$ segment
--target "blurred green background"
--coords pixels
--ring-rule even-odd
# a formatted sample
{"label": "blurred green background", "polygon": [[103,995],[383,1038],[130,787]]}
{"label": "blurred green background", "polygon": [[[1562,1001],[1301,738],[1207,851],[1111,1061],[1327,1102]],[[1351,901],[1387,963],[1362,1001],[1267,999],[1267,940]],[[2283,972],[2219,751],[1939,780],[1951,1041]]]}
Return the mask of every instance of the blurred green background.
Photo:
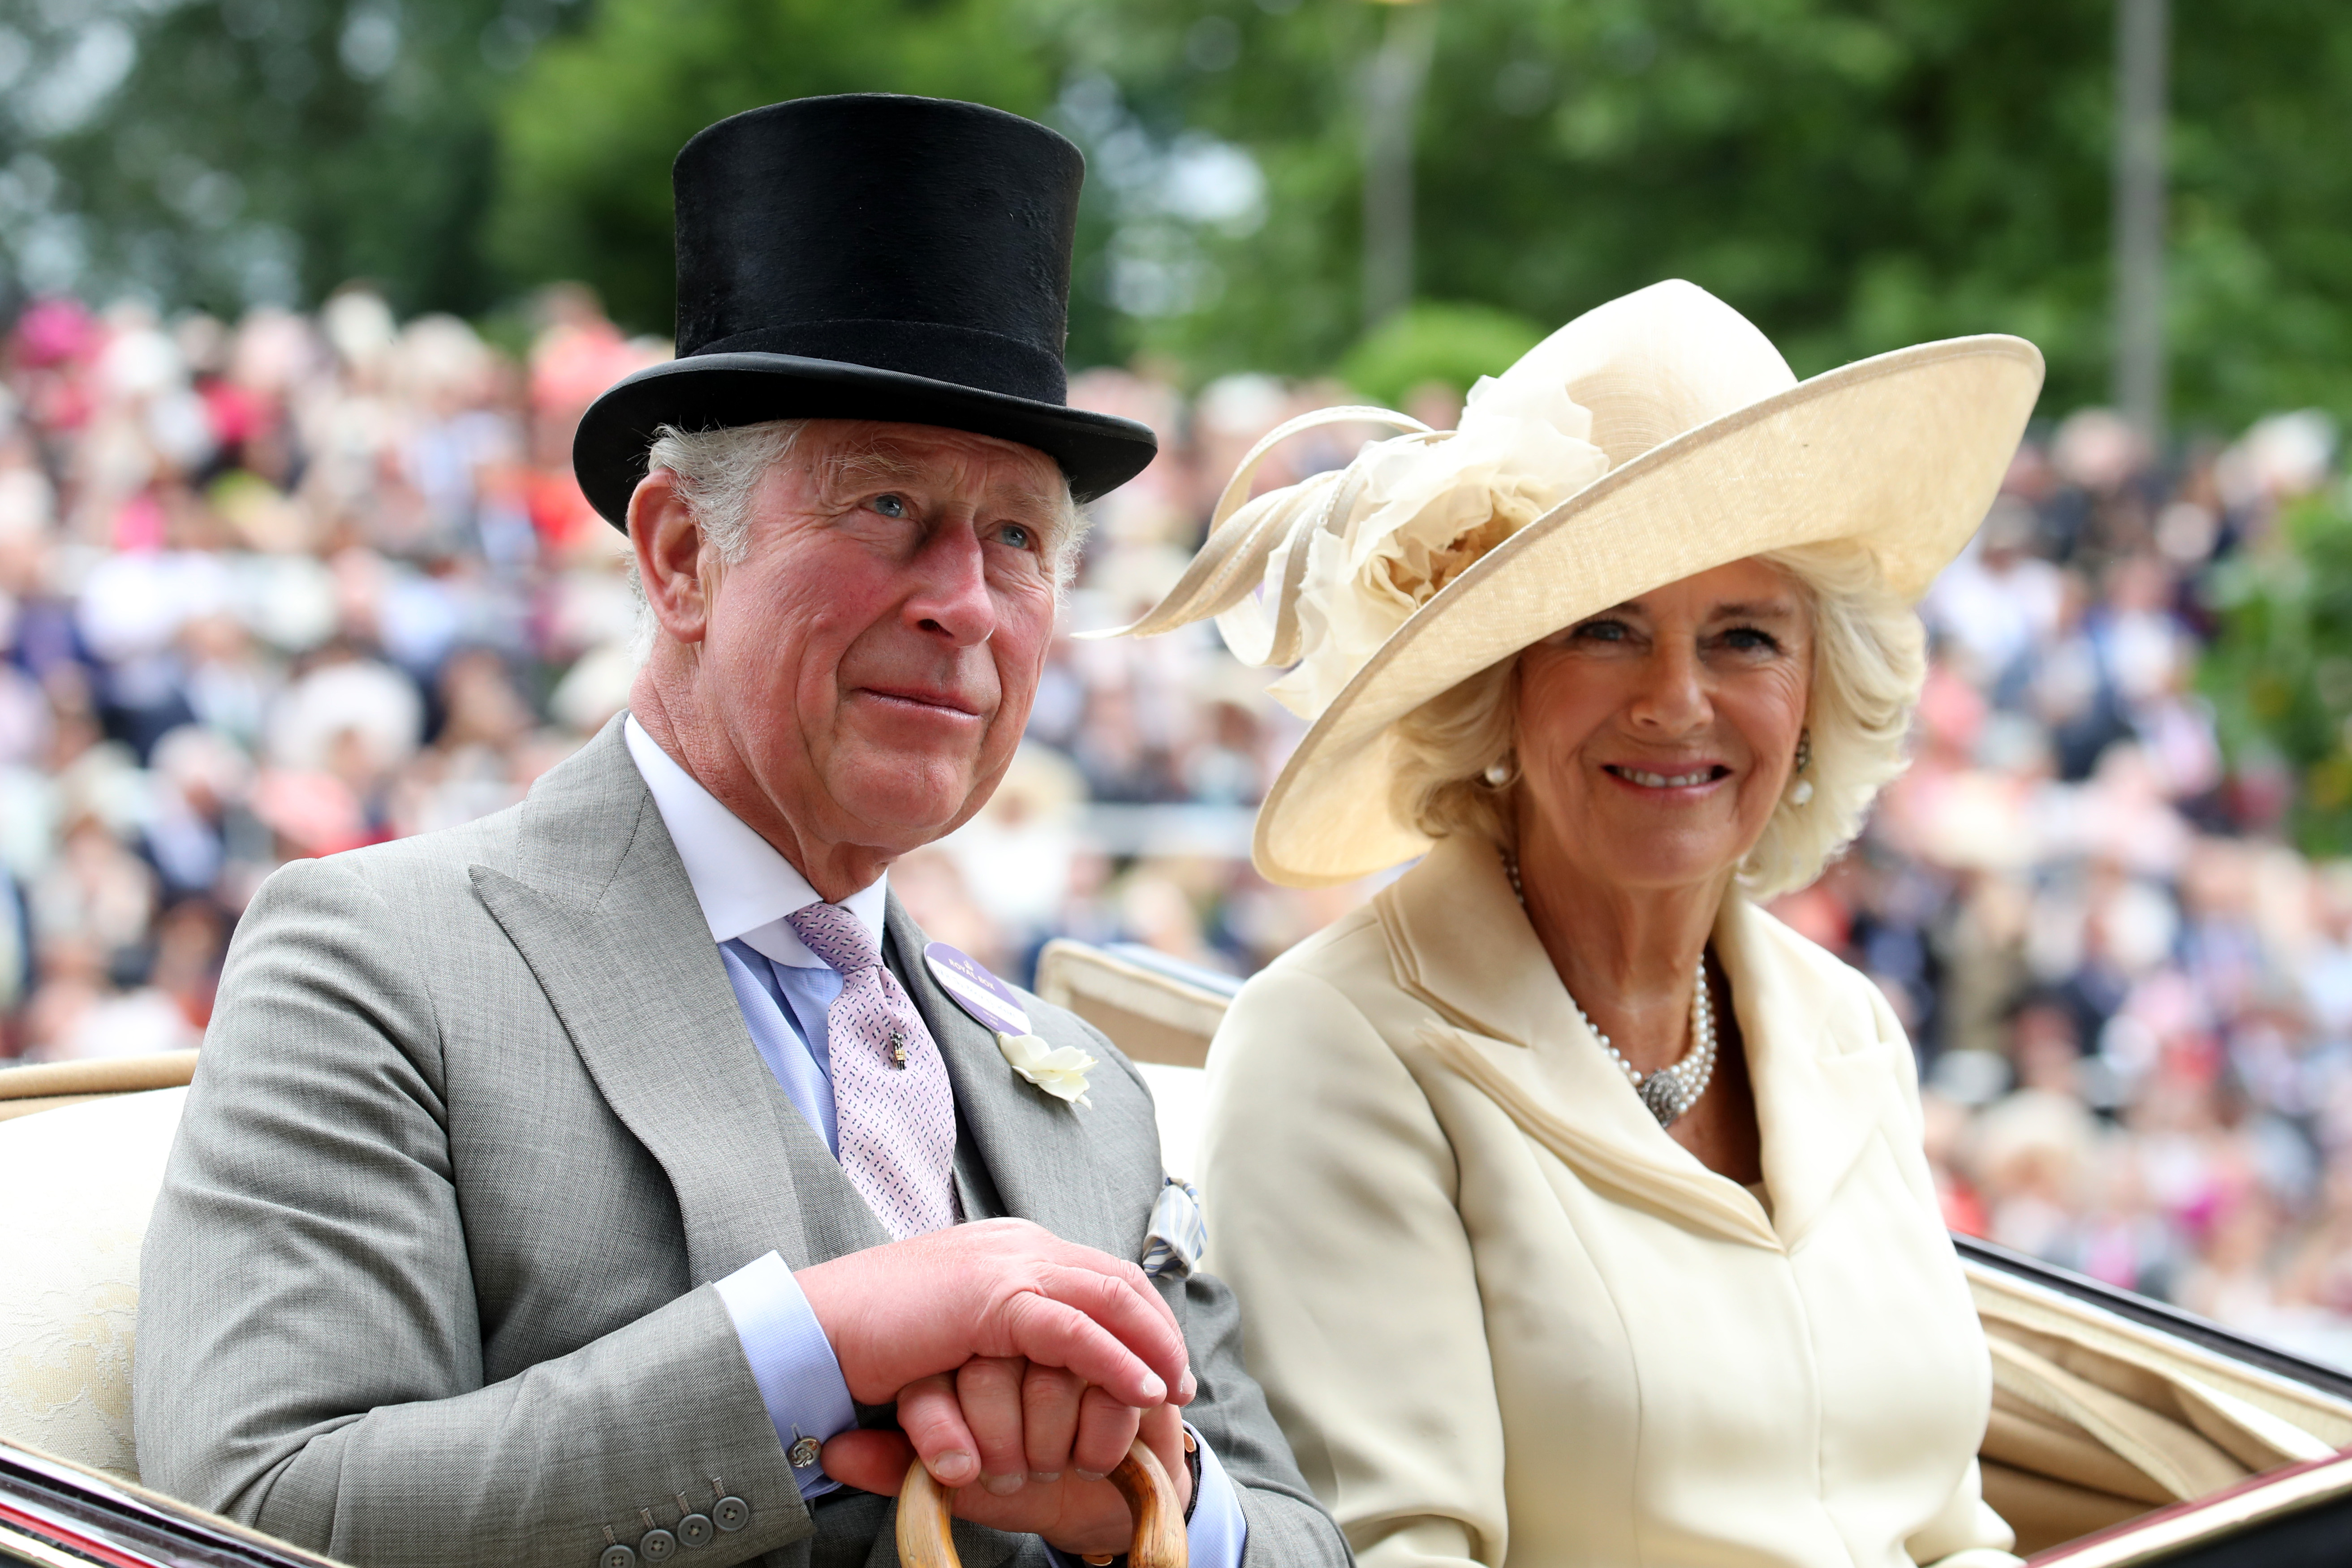
{"label": "blurred green background", "polygon": [[[1349,364],[1368,391],[1389,393],[1470,353],[1499,353],[1602,300],[1667,275],[1695,279],[1770,331],[1802,374],[1927,337],[1992,330],[2023,332],[2050,354],[2053,412],[2105,398],[2112,351],[2109,242],[2116,58],[2114,0],[1438,0],[1426,7],[1427,83],[1410,130],[1413,314],[1364,342],[1364,78],[1400,8],[1350,0],[4,0],[0,27],[0,313],[31,292],[139,288],[168,307],[313,302],[345,279],[371,279],[401,312],[449,309],[497,331],[540,282],[585,279],[628,329],[667,332],[670,305],[668,159],[691,131],[734,110],[808,93],[877,89],[963,96],[1043,119],[1080,141],[1092,163],[1070,356],[1075,365],[1153,355],[1189,384],[1239,366],[1308,375]],[[2169,406],[2179,427],[2233,430],[2262,411],[2311,405],[2352,416],[2352,167],[2342,126],[2352,92],[2352,8],[2328,0],[2235,0],[2175,9],[2168,151]]]}

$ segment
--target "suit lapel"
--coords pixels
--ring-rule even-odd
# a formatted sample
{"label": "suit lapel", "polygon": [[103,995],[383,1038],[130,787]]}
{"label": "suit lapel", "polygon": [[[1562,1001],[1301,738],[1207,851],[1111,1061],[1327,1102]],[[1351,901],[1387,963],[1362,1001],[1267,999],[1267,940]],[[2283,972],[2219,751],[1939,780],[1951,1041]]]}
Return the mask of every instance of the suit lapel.
{"label": "suit lapel", "polygon": [[479,864],[469,868],[474,887],[536,975],[592,1077],[616,1116],[664,1166],[679,1204],[694,1279],[716,1279],[774,1247],[793,1268],[887,1239],[824,1146],[759,1060],[679,858],[625,745],[617,719],[580,754],[540,781],[524,810],[515,876]]}
{"label": "suit lapel", "polygon": [[941,1050],[955,1094],[960,1126],[984,1163],[1004,1214],[1026,1218],[1062,1237],[1117,1253],[1123,1250],[1122,1238],[1114,1233],[1084,1121],[1086,1112],[1046,1094],[1017,1075],[1004,1059],[993,1034],[952,1001],[934,979],[923,956],[925,936],[893,894],[886,916],[888,951],[895,970]]}

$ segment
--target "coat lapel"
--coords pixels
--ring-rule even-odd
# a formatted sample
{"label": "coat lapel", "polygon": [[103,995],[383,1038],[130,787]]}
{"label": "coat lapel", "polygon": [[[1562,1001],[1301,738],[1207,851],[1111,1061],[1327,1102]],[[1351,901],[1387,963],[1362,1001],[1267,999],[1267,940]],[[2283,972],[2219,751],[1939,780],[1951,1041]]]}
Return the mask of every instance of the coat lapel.
{"label": "coat lapel", "polygon": [[[982,1158],[1007,1215],[1028,1219],[1062,1237],[1114,1252],[1124,1251],[1124,1240],[1114,1232],[1084,1121],[1086,1113],[1022,1079],[1006,1062],[991,1030],[964,1012],[936,982],[923,956],[927,940],[894,894],[888,901],[886,924],[895,970],[942,1052],[954,1091],[959,1120]],[[1055,1039],[1055,1044],[1090,1042]]]}
{"label": "coat lapel", "polygon": [[478,864],[469,868],[475,889],[536,975],[592,1077],[617,1117],[663,1165],[679,1203],[694,1279],[716,1279],[774,1247],[793,1268],[887,1239],[827,1151],[760,1061],[679,858],[625,745],[618,719],[576,756],[541,779],[524,807],[515,875]]}
{"label": "coat lapel", "polygon": [[1405,986],[1440,1010],[1414,1039],[1413,1047],[1480,1089],[1532,1137],[1595,1187],[1734,1241],[1777,1247],[1779,1241],[1752,1195],[1709,1170],[1662,1131],[1579,1016],[1539,941],[1515,900],[1496,851],[1483,840],[1456,835],[1440,842],[1423,862],[1381,896],[1381,910],[1396,971]]}
{"label": "coat lapel", "polygon": [[1757,1100],[1767,1186],[1774,1201],[1774,1227],[1791,1250],[1798,1247],[1874,1138],[1899,1109],[1893,1096],[1901,1073],[1893,1054],[1908,1044],[1882,1037],[1858,975],[1734,893],[1717,922],[1714,945],[1730,982]]}
{"label": "coat lapel", "polygon": [[1851,975],[1734,892],[1727,899],[1715,932],[1716,951],[1728,975],[1756,1091],[1771,1219],[1742,1186],[1708,1169],[1659,1128],[1577,1015],[1543,948],[1512,896],[1496,851],[1482,841],[1460,836],[1441,841],[1421,865],[1381,896],[1381,912],[1399,980],[1440,1012],[1418,1035],[1413,1047],[1478,1087],[1525,1131],[1591,1184],[1731,1240],[1777,1248],[1797,1246],[1863,1152],[1888,1110],[1891,1048],[1854,1001]]}

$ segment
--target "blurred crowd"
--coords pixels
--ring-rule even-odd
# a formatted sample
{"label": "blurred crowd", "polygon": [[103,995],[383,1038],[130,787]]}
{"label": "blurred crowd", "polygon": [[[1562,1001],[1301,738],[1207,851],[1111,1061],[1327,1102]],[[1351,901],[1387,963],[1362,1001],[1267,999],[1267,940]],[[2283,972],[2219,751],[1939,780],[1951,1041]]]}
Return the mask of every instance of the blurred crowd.
{"label": "blurred crowd", "polygon": [[1913,767],[1885,795],[1861,843],[1812,888],[1781,901],[1777,912],[1873,975],[1907,1023],[1922,1057],[1930,1152],[1951,1225],[2116,1285],[2156,1296],[2341,1363],[2352,1364],[2352,864],[2314,863],[2290,847],[2282,832],[2291,792],[2284,772],[2222,756],[2211,709],[2194,686],[2200,648],[2212,637],[2210,574],[2235,554],[2281,549],[2280,510],[2336,479],[2331,424],[2310,411],[2263,419],[2231,446],[2198,448],[2168,468],[2112,413],[2089,409],[2022,446],[1984,527],[1922,605],[1935,658],[1915,733]]}
{"label": "blurred crowd", "polygon": [[[609,383],[669,351],[615,331],[583,290],[551,289],[496,343],[449,316],[399,322],[376,295],[350,288],[310,316],[259,310],[236,323],[45,300],[15,321],[0,360],[0,1058],[140,1054],[198,1043],[238,910],[276,865],[465,821],[510,804],[626,702],[635,614],[617,536],[587,508],[569,472],[578,415]],[[2270,547],[2278,509],[2333,478],[2333,431],[2315,415],[2266,419],[2233,444],[2159,463],[2114,416],[2092,409],[2028,440],[1980,536],[1925,603],[1936,655],[1911,772],[1890,791],[1855,851],[1777,911],[1874,976],[1914,1032],[1926,1086],[1930,1150],[1952,1225],[2352,1365],[2352,865],[2313,864],[2284,842],[2284,781],[2226,763],[2191,677],[2211,627],[2200,587],[2217,561]],[[1051,937],[1138,942],[1191,963],[1245,974],[1372,891],[1272,888],[1248,868],[1250,816],[1300,731],[1202,626],[1144,643],[1069,634],[1124,623],[1175,580],[1240,457],[1283,419],[1355,397],[1341,386],[1232,375],[1187,396],[1149,366],[1076,376],[1072,402],[1151,424],[1164,450],[1142,478],[1101,502],[1023,749],[994,799],[958,834],[897,864],[892,883],[933,934],[1022,979]],[[1365,432],[1325,427],[1277,448],[1260,488],[1346,462]],[[1407,411],[1450,428],[1460,390],[1429,385]]]}
{"label": "blurred crowd", "polygon": [[233,326],[196,314],[164,321],[138,303],[94,313],[66,299],[32,304],[7,332],[0,385],[0,1052],[35,1058],[144,1053],[198,1042],[229,931],[254,889],[278,864],[467,820],[510,802],[625,701],[634,606],[608,537],[568,476],[569,437],[582,407],[611,381],[667,351],[625,341],[576,289],[543,295],[526,356],[499,353],[461,321],[428,316],[401,326],[376,295],[352,289],[312,317],[260,310]]}

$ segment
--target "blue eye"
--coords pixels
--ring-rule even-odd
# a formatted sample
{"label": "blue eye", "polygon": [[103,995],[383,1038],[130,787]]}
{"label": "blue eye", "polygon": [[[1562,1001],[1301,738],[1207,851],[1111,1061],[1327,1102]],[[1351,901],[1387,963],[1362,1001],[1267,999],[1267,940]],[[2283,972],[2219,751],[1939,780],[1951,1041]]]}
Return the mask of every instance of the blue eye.
{"label": "blue eye", "polygon": [[1003,530],[1001,536],[1006,543],[1016,549],[1024,550],[1031,549],[1036,537],[1027,526],[1015,523],[1007,525]]}
{"label": "blue eye", "polygon": [[869,504],[872,510],[887,518],[902,519],[908,515],[908,508],[904,499],[895,494],[884,494],[874,499]]}
{"label": "blue eye", "polygon": [[1734,647],[1745,651],[1778,651],[1780,646],[1778,640],[1769,634],[1756,627],[1736,627],[1726,633],[1726,641]]}

